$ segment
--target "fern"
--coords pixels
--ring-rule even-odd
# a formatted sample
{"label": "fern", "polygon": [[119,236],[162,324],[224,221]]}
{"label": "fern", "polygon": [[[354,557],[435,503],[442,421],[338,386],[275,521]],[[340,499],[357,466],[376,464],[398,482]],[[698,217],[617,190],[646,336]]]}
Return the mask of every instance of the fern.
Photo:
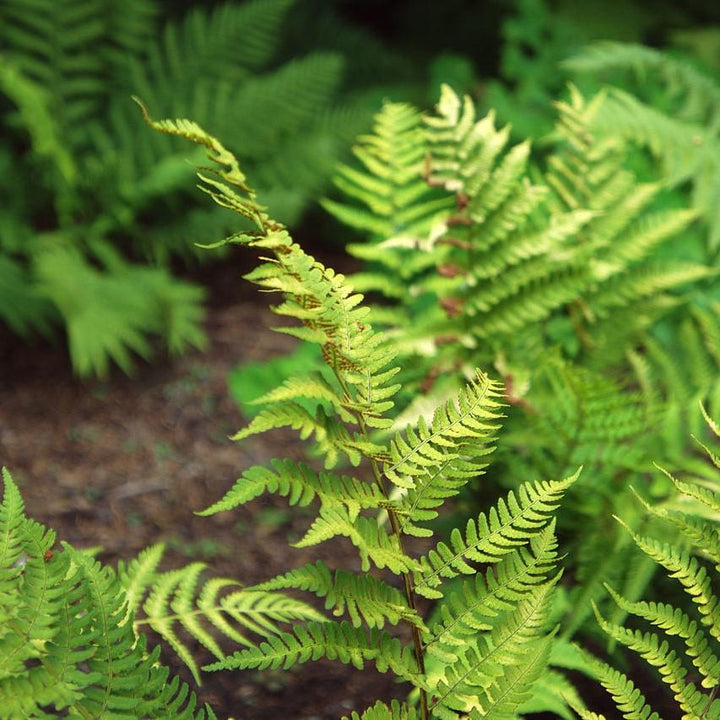
{"label": "fern", "polygon": [[[274,460],[271,468],[250,468],[223,499],[202,514],[229,510],[266,492],[276,492],[296,505],[319,501],[317,514],[297,546],[306,547],[340,536],[348,538],[358,551],[362,573],[330,569],[319,561],[270,579],[249,592],[303,589],[325,598],[326,608],[351,620],[306,622],[210,664],[209,670],[240,668],[285,668],[324,656],[362,668],[368,662],[409,682],[419,692],[419,717],[444,717],[472,691],[500,718],[524,703],[547,662],[550,645],[546,627],[548,600],[556,580],[552,514],[575,476],[560,481],[525,485],[450,537],[450,547],[441,542],[425,556],[416,558],[405,550],[406,536],[433,534],[426,524],[437,516],[437,509],[484,469],[498,427],[500,387],[481,373],[453,398],[437,409],[430,423],[421,420],[383,441],[370,435],[371,430],[387,431],[393,421],[388,415],[400,390],[394,351],[388,338],[370,327],[367,309],[343,278],[310,257],[291,240],[283,225],[271,218],[259,204],[235,157],[191,120],[153,121],[145,114],[153,129],[187,138],[205,148],[213,166],[199,174],[204,189],[217,203],[242,215],[252,228],[232,235],[226,242],[246,245],[263,253],[260,265],[245,278],[282,297],[273,311],[296,322],[278,329],[320,347],[327,372],[305,377],[291,377],[260,399],[268,404],[234,439],[288,425],[312,440],[317,453],[329,468],[343,456],[358,468],[353,478],[287,461]],[[467,589],[477,606],[496,609],[502,601],[507,622],[471,633],[475,620],[457,618],[457,601],[444,615],[462,627],[466,651],[453,653],[449,638],[434,643],[444,666],[430,670],[426,666],[426,650],[433,646],[433,636],[419,611],[417,596],[442,597],[445,581],[463,575],[478,576],[479,564],[498,565],[498,570]],[[412,645],[396,637],[385,628],[400,623],[409,626]],[[402,583],[403,592],[373,574],[375,569],[388,571]],[[513,593],[494,601],[499,582],[510,582]],[[301,398],[319,403],[315,414],[296,402]],[[529,669],[520,667],[520,659],[526,651],[534,657]],[[379,706],[371,712],[410,713],[400,706],[390,709]],[[445,638],[455,637],[442,623],[437,630]]]}
{"label": "fern", "polygon": [[[426,192],[440,188],[455,201],[455,210],[448,208],[405,238],[387,227],[373,226],[368,243],[358,254],[376,264],[370,286],[360,277],[361,286],[382,292],[391,302],[378,308],[373,317],[388,328],[405,354],[434,357],[424,365],[430,378],[478,361],[513,368],[512,373],[526,374],[532,351],[541,353],[549,338],[561,332],[569,354],[589,362],[618,363],[617,348],[633,346],[674,301],[671,291],[709,277],[709,268],[690,263],[663,264],[654,259],[658,247],[686,229],[696,215],[691,211],[654,211],[650,207],[660,185],[640,184],[624,166],[627,149],[617,138],[603,139],[592,135],[592,121],[604,104],[603,95],[587,103],[575,90],[569,103],[559,103],[558,140],[543,177],[530,170],[530,144],[509,145],[509,128],[496,129],[493,113],[478,121],[472,100],[460,98],[445,86],[436,113],[425,118],[426,138],[416,137],[414,146],[427,149],[429,165],[415,171],[417,181],[426,177]],[[343,188],[376,212],[385,200],[384,184],[393,171],[384,165],[361,174],[365,184]],[[412,108],[389,106],[379,116],[373,143],[379,143],[391,116],[412,116]],[[353,227],[368,230],[370,225],[347,213],[338,215]],[[416,211],[423,218],[425,201],[419,198],[406,212]],[[396,168],[394,182],[408,183],[406,169]]]}
{"label": "fern", "polygon": [[[669,686],[684,717],[700,719],[719,716],[720,702],[715,697],[720,679],[720,661],[718,657],[718,641],[720,637],[720,612],[705,559],[709,560],[716,571],[720,568],[720,545],[718,541],[717,514],[712,512],[704,517],[645,504],[648,510],[667,525],[669,521],[686,538],[688,550],[679,542],[671,543],[640,535],[630,529],[630,537],[639,548],[678,582],[695,608],[694,612],[663,602],[631,601],[611,590],[614,599],[624,611],[645,621],[652,627],[662,632],[634,630],[609,622],[597,614],[601,627],[614,639],[642,656],[648,664],[657,668],[664,683]],[[647,717],[652,711],[645,699],[623,675],[605,666],[600,666],[600,675],[603,683],[610,691],[624,718]],[[708,510],[717,506],[716,493],[670,477],[676,488],[682,495]],[[680,638],[684,646],[684,653],[671,646],[672,635]],[[710,454],[710,460],[719,468],[717,458]],[[688,672],[690,663],[694,668],[694,673]]]}
{"label": "fern", "polygon": [[3,147],[15,175],[32,181],[33,193],[16,193],[0,213],[2,235],[0,268],[4,299],[0,314],[19,334],[50,333],[55,325],[65,326],[74,370],[80,375],[105,375],[113,363],[128,372],[135,356],[149,358],[154,347],[150,337],[160,335],[171,354],[203,346],[201,290],[172,276],[167,268],[174,257],[196,258],[195,245],[230,229],[222,213],[202,210],[182,193],[191,176],[185,155],[177,153],[169,138],[146,133],[128,96],[138,91],[166,113],[189,111],[244,147],[243,160],[256,167],[263,199],[274,204],[286,219],[297,220],[312,197],[320,194],[342,149],[362,127],[368,115],[361,102],[339,113],[326,111],[339,91],[343,60],[337,54],[317,52],[280,65],[273,61],[281,42],[282,26],[293,0],[263,0],[190,11],[185,17],[161,23],[156,0],[84,2],[77,0],[19,2],[11,0],[0,8],[0,90],[7,99],[0,118],[7,141]]}
{"label": "fern", "polygon": [[720,87],[715,80],[685,61],[658,50],[628,43],[602,42],[590,46],[565,62],[565,66],[572,71],[605,75],[627,70],[640,79],[645,87],[659,84],[668,101],[664,109],[660,109],[620,89],[612,88],[608,103],[597,119],[596,126],[601,133],[622,134],[647,149],[661,161],[669,183],[676,186],[689,181],[693,184],[692,203],[703,215],[710,228],[708,243],[710,250],[716,251],[720,242],[720,228],[714,210],[720,197]]}
{"label": "fern", "polygon": [[288,598],[283,598],[258,591],[249,591],[241,587],[239,583],[226,578],[202,579],[206,566],[202,563],[193,563],[181,569],[164,572],[157,571],[164,550],[163,546],[158,545],[146,549],[139,557],[128,564],[119,563],[118,575],[127,595],[127,612],[134,617],[133,627],[138,634],[147,626],[161,636],[189,668],[198,684],[201,682],[199,668],[192,651],[182,633],[195,639],[218,659],[223,659],[226,654],[220,642],[223,638],[240,645],[252,646],[254,636],[264,637],[281,632],[278,625],[301,620],[321,620],[322,616],[304,603]]}
{"label": "fern", "polygon": [[[426,255],[413,252],[414,245],[424,239],[449,206],[448,198],[440,195],[423,181],[422,174],[426,156],[420,113],[410,106],[397,103],[388,103],[376,117],[372,135],[360,136],[354,152],[363,167],[360,171],[348,165],[340,166],[334,183],[342,193],[363,206],[325,200],[322,205],[337,218],[349,226],[369,233],[372,245],[349,244],[348,251],[355,256],[380,263],[386,272],[397,273],[410,283],[433,263]],[[353,276],[354,286],[360,291],[372,290],[396,298],[397,286],[388,282],[385,274],[370,271]]]}
{"label": "fern", "polygon": [[0,694],[5,718],[44,718],[59,715],[93,718],[118,717],[173,717],[196,720],[215,717],[210,707],[197,708],[194,694],[158,662],[159,650],[147,651],[145,637],[135,635],[127,597],[116,573],[64,542],[61,549],[54,549],[56,534],[25,516],[21,495],[10,474],[3,469],[4,498],[0,508],[0,535],[2,542],[0,565]]}

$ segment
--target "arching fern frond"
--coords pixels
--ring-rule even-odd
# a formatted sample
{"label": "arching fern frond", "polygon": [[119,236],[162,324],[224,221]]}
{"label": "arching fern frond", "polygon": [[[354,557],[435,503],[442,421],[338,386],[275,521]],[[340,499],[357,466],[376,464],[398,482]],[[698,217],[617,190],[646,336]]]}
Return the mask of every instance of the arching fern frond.
{"label": "arching fern frond", "polygon": [[272,460],[271,467],[255,466],[245,471],[241,477],[223,498],[199,514],[204,516],[232,509],[248,502],[265,492],[270,492],[288,498],[290,505],[306,506],[317,497],[323,506],[331,508],[339,503],[346,505],[352,515],[356,515],[360,509],[380,508],[387,500],[376,486],[345,475],[340,476],[329,472],[316,472],[306,465],[289,460]]}
{"label": "arching fern frond", "polygon": [[[634,683],[623,674],[588,653],[585,653],[587,661],[593,669],[602,685],[611,695],[623,717],[627,720],[638,718],[645,720],[661,720],[660,716],[649,706],[645,697],[636,687]],[[603,716],[574,705],[574,709],[578,712],[579,716],[585,720],[605,720]]]}
{"label": "arching fern frond", "polygon": [[177,570],[162,572],[155,570],[162,557],[163,546],[154,546],[143,552],[140,557],[127,565],[121,563],[118,570],[129,600],[127,613],[133,615],[135,632],[140,634],[147,625],[165,640],[192,672],[196,682],[200,683],[199,667],[184,636],[192,637],[219,659],[226,657],[220,641],[225,638],[239,645],[252,645],[257,636],[263,637],[280,632],[279,624],[308,620],[319,621],[324,617],[306,603],[280,595],[243,589],[238,582],[225,578],[202,579],[206,566],[196,562]]}
{"label": "arching fern frond", "polygon": [[[308,565],[269,580],[249,592],[300,589],[316,593],[336,615],[347,614],[352,622],[308,622],[260,641],[210,665],[207,669],[281,668],[328,656],[362,668],[367,660],[413,684],[420,694],[420,716],[429,717],[428,706],[473,712],[472,687],[490,712],[500,718],[518,709],[545,666],[550,646],[547,634],[548,597],[556,581],[552,513],[575,476],[559,481],[524,485],[451,536],[449,546],[442,542],[418,561],[405,551],[403,534],[430,535],[424,524],[436,517],[436,508],[482,471],[499,421],[500,387],[481,374],[437,410],[430,422],[418,420],[416,425],[393,435],[388,448],[370,435],[372,429],[386,430],[393,422],[388,415],[397,392],[395,354],[387,337],[373,331],[361,301],[344,279],[305,254],[259,204],[234,156],[196,124],[185,120],[154,122],[145,117],[155,129],[187,138],[206,148],[217,167],[202,170],[203,189],[219,204],[240,214],[252,226],[227,240],[264,252],[260,265],[245,277],[263,289],[282,295],[274,311],[296,323],[278,329],[320,347],[328,373],[289,379],[262,399],[269,403],[237,437],[290,424],[315,435],[317,449],[328,465],[341,452],[358,465],[357,479],[314,471],[296,463],[274,461],[271,469],[251,468],[209,513],[239,505],[269,490],[300,504],[319,498],[320,507],[304,536],[293,545],[304,548],[338,536],[349,538],[358,551],[362,575],[333,571],[322,564]],[[481,609],[465,618],[456,603],[445,617],[447,638],[436,642],[439,672],[424,667],[427,646],[433,645],[433,633],[421,619],[417,595],[438,598],[443,580],[478,573],[477,563],[499,564],[467,593]],[[412,637],[412,651],[382,628],[403,621]],[[368,574],[383,568],[402,579],[404,594]],[[315,416],[300,402],[309,400],[319,402]],[[523,669],[517,667],[522,652],[533,659]],[[443,681],[446,685],[442,701],[435,698]],[[489,628],[480,630],[481,617],[487,617]],[[461,636],[469,649],[457,650]]]}

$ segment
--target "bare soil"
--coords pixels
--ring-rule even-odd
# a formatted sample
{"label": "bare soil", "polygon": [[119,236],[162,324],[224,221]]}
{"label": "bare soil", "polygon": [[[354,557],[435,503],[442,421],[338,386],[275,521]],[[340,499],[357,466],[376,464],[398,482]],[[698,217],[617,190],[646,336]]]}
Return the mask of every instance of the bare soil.
{"label": "bare soil", "polygon": [[[210,342],[207,351],[140,365],[131,379],[118,372],[105,381],[75,380],[62,343],[25,345],[0,326],[0,465],[6,465],[21,488],[29,515],[55,529],[59,538],[81,548],[102,546],[101,559],[112,564],[135,557],[146,545],[161,542],[167,543],[166,569],[195,561],[207,562],[210,573],[252,584],[320,556],[332,566],[353,566],[355,551],[341,542],[306,551],[289,549],[288,543],[300,537],[310,522],[309,514],[291,511],[282,499],[262,498],[237,511],[201,518],[193,514],[218,500],[245,468],[278,457],[302,457],[302,447],[292,432],[279,432],[234,444],[229,438],[244,422],[225,385],[229,369],[241,361],[263,359],[290,349],[293,340],[267,330],[277,319],[239,276],[242,268],[226,266],[209,278],[212,289],[206,325]],[[291,672],[240,672],[207,674],[197,695],[211,704],[220,718],[329,720],[361,710],[379,698],[403,697],[403,690],[388,676],[323,661],[307,664]],[[191,678],[169,649],[163,651],[163,659],[192,683]]]}

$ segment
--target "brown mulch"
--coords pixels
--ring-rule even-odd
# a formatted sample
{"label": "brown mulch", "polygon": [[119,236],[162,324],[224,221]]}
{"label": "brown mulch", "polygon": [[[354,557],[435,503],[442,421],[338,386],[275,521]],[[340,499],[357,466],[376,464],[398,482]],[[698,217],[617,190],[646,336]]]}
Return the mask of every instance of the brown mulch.
{"label": "brown mulch", "polygon": [[[164,567],[176,567],[194,561],[207,562],[213,573],[251,584],[320,557],[333,566],[355,567],[355,551],[342,541],[303,551],[288,548],[288,543],[299,538],[311,520],[310,512],[291,510],[283,499],[263,497],[236,511],[203,518],[192,514],[218,500],[245,468],[278,457],[302,457],[302,449],[293,433],[278,432],[233,444],[228,438],[244,422],[225,385],[229,369],[241,361],[262,359],[288,350],[293,340],[266,330],[278,320],[239,278],[240,270],[227,267],[212,274],[213,289],[206,325],[210,341],[208,351],[139,366],[131,379],[116,372],[106,381],[74,379],[62,343],[26,345],[0,327],[0,465],[6,465],[23,492],[28,514],[58,531],[58,538],[81,548],[102,546],[101,560],[111,563],[131,558],[148,545],[163,541],[168,547]],[[352,709],[361,710],[377,699],[403,695],[391,677],[323,661],[285,672],[221,672],[207,675],[198,696],[212,704],[219,718],[266,719],[280,717],[323,720],[349,715]],[[186,679],[190,678],[168,648],[162,658]]]}

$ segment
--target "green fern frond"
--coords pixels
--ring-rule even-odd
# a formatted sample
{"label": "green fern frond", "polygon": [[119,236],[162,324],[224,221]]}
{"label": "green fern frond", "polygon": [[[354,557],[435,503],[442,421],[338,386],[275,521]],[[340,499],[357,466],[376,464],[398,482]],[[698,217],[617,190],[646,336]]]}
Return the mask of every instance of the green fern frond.
{"label": "green fern frond", "polygon": [[[409,105],[387,102],[380,113],[376,116],[372,134],[359,137],[354,153],[365,168],[361,171],[347,165],[339,166],[335,184],[345,195],[366,207],[362,208],[329,200],[322,201],[325,209],[349,226],[370,232],[374,242],[400,237],[407,237],[420,240],[425,238],[437,219],[449,209],[447,198],[437,196],[421,177],[425,158],[421,115]],[[390,254],[390,261],[399,264],[408,253]]]}
{"label": "green fern frond", "polygon": [[596,611],[598,621],[605,632],[617,641],[640,654],[649,664],[657,668],[666,684],[672,689],[675,698],[682,710],[691,717],[700,717],[707,708],[708,699],[706,695],[697,689],[694,684],[686,680],[687,671],[683,664],[681,659],[674,650],[670,648],[668,643],[652,633],[644,633],[638,630],[632,631],[620,626],[614,626],[606,622]]}
{"label": "green fern frond", "polygon": [[[661,720],[660,716],[649,706],[645,697],[625,675],[592,656],[587,655],[588,660],[602,685],[611,695],[622,715],[625,720]],[[578,711],[581,718],[589,720],[604,720],[604,716],[596,714],[590,711]]]}
{"label": "green fern frond", "polygon": [[50,165],[57,174],[59,183],[71,184],[76,180],[77,164],[71,153],[63,143],[59,127],[52,113],[51,97],[47,91],[27,77],[14,66],[11,60],[0,55],[0,88],[4,94],[12,100],[17,107],[22,126],[29,135],[35,154]]}
{"label": "green fern frond", "polygon": [[338,454],[343,453],[354,466],[359,464],[361,455],[347,430],[332,416],[328,416],[320,406],[314,416],[301,405],[290,401],[277,403],[260,411],[247,426],[232,436],[233,440],[238,441],[253,435],[263,433],[275,428],[290,427],[298,431],[301,439],[305,439],[312,435],[317,446],[325,457],[325,464],[328,469],[337,464]]}
{"label": "green fern frond", "polygon": [[448,595],[439,607],[440,621],[432,629],[432,634],[426,646],[431,655],[438,651],[442,654],[451,653],[464,645],[479,632],[491,631],[498,615],[510,611],[534,586],[546,582],[557,561],[556,544],[553,521],[531,539],[528,549],[521,547],[508,555],[495,565],[487,569],[484,575],[479,571],[474,577],[464,579],[459,590]]}
{"label": "green fern frond", "polygon": [[549,636],[541,639],[543,626],[547,618],[547,604],[554,581],[533,587],[504,619],[502,623],[490,633],[478,636],[477,646],[471,645],[442,669],[433,695],[432,710],[441,718],[454,718],[458,710],[468,711],[474,709],[477,717],[504,717],[516,710],[529,696],[529,688],[543,670],[549,656]]}
{"label": "green fern frond", "polygon": [[284,633],[261,642],[259,646],[239,651],[222,661],[203,668],[209,671],[240,668],[277,669],[326,657],[363,669],[366,661],[372,661],[380,672],[391,671],[397,676],[417,683],[421,680],[411,651],[401,645],[400,641],[380,630],[363,631],[346,622],[336,623],[326,622],[294,627],[294,633]]}
{"label": "green fern frond", "polygon": [[133,615],[122,585],[113,571],[65,543],[53,550],[56,534],[23,515],[22,499],[9,473],[3,471],[4,496],[0,509],[0,536],[3,540],[0,564],[0,698],[3,704],[3,717],[14,720],[65,715],[90,718],[113,717],[176,717],[185,720],[202,720],[215,717],[209,708],[198,709],[194,694],[158,662],[159,648],[148,653],[144,636],[136,636],[133,630]]}
{"label": "green fern frond", "polygon": [[[184,137],[204,146],[210,151],[209,155],[222,169],[216,170],[219,180],[201,174],[206,190],[220,205],[234,210],[255,224],[256,232],[236,235],[231,240],[273,253],[274,260],[261,265],[246,277],[261,287],[284,294],[284,302],[275,307],[275,312],[299,320],[307,332],[307,338],[321,345],[324,358],[338,381],[344,407],[354,415],[360,428],[388,426],[389,422],[383,415],[393,404],[390,399],[400,387],[390,382],[398,369],[392,366],[394,354],[381,335],[376,335],[367,323],[367,308],[357,307],[362,297],[352,293],[343,276],[336,274],[305,254],[289,237],[283,226],[269,218],[259,207],[234,157],[214,138],[206,134],[198,125],[185,121],[152,122],[147,118],[154,129]],[[332,428],[329,448],[336,441],[353,462],[358,462],[361,455],[375,457],[375,449],[346,438],[337,422]],[[305,427],[309,421],[307,415],[291,408],[293,417]],[[327,425],[322,430],[327,434]]]}
{"label": "green fern frond", "polygon": [[[154,574],[151,585],[139,590],[130,585],[136,594],[135,603],[148,592],[140,613],[135,618],[134,626],[137,632],[147,625],[160,635],[173,649],[190,670],[196,681],[200,682],[199,668],[187,643],[179,634],[180,629],[199,642],[218,659],[226,657],[216,636],[225,637],[240,645],[253,645],[247,636],[248,632],[264,637],[279,632],[278,624],[306,620],[321,620],[322,616],[305,603],[271,593],[238,589],[239,583],[223,578],[213,578],[202,582],[200,577],[205,569],[204,563],[193,563],[182,569]],[[148,558],[141,558],[146,564]]]}
{"label": "green fern frond", "polygon": [[353,516],[361,509],[380,508],[387,501],[377,487],[352,477],[338,475],[328,472],[316,472],[306,465],[288,460],[272,460],[271,467],[255,466],[245,471],[241,477],[222,499],[198,514],[205,516],[232,509],[248,502],[267,491],[287,498],[291,505],[307,506],[317,496],[323,506],[331,508],[339,503],[344,504]]}
{"label": "green fern frond", "polygon": [[428,536],[432,532],[418,526],[418,522],[431,520],[437,516],[436,508],[448,498],[454,496],[469,479],[479,476],[486,464],[483,458],[492,451],[493,437],[498,428],[499,386],[480,374],[460,392],[456,399],[437,409],[429,428],[421,415],[416,429],[408,428],[404,436],[399,432],[390,442],[390,460],[383,468],[384,475],[396,486],[408,491],[402,501],[399,511],[402,515],[400,528],[406,534]]}
{"label": "green fern frond", "polygon": [[[330,374],[290,379],[262,399],[270,402],[236,438],[290,424],[314,436],[327,465],[341,451],[367,473],[376,490],[364,492],[356,480],[312,471],[298,464],[276,461],[271,469],[251,468],[227,495],[206,512],[228,509],[268,491],[287,496],[297,504],[320,498],[319,512],[296,547],[307,547],[338,536],[349,538],[359,552],[362,575],[330,570],[323,564],[307,565],[261,584],[254,591],[300,589],[316,593],[337,616],[347,613],[351,622],[305,624],[271,636],[207,667],[211,670],[239,668],[285,668],[324,656],[360,667],[372,660],[381,672],[388,669],[420,689],[422,708],[430,701],[442,718],[454,710],[471,713],[480,706],[472,703],[473,686],[492,717],[501,718],[518,709],[548,662],[551,644],[546,632],[549,595],[557,580],[552,514],[575,475],[561,481],[524,485],[467,525],[464,534],[458,530],[418,562],[405,552],[402,534],[429,535],[420,525],[436,516],[436,508],[483,470],[499,417],[500,387],[481,374],[435,412],[432,421],[418,420],[417,425],[393,436],[388,447],[377,444],[368,433],[372,428],[386,429],[392,422],[388,415],[398,388],[390,339],[371,331],[361,299],[343,279],[305,254],[258,203],[235,159],[219,142],[188,121],[150,121],[153,128],[190,139],[206,148],[220,168],[200,176],[206,191],[221,205],[241,214],[253,227],[228,239],[263,252],[262,263],[246,277],[266,291],[281,293],[282,300],[273,310],[300,324],[277,329],[319,346]],[[465,588],[477,613],[464,614],[458,604],[450,605],[437,642],[418,614],[416,595],[438,598],[443,580],[477,573],[477,563],[498,564]],[[403,621],[409,625],[414,649],[405,648],[381,628]],[[511,183],[525,161],[519,151],[500,167],[496,180]],[[404,594],[368,575],[373,566],[403,577]],[[423,664],[427,642],[440,666],[426,673]],[[309,398],[321,402],[314,416],[298,401]],[[523,653],[533,661],[519,668]]]}
{"label": "green fern frond", "polygon": [[713,592],[710,578],[706,570],[698,561],[687,553],[668,543],[664,543],[651,538],[641,536],[629,531],[634,542],[649,556],[668,571],[672,577],[677,578],[700,611],[703,624],[707,625],[713,637],[720,640],[720,602]]}
{"label": "green fern frond", "polygon": [[471,708],[469,717],[473,720],[489,719],[498,720],[507,720],[517,716],[518,712],[536,692],[537,681],[546,673],[552,638],[548,637],[530,644],[525,653],[523,663],[509,667],[502,678],[495,679],[491,686],[482,693],[476,707]]}
{"label": "green fern frond", "polygon": [[644,460],[642,439],[654,420],[652,410],[642,396],[597,373],[555,358],[547,362],[533,378],[531,400],[545,411],[537,416],[528,418],[528,431],[539,436],[540,441],[532,444],[544,448],[545,458],[541,457],[542,451],[533,453],[534,471],[560,475],[579,465],[600,461],[623,467],[641,467]]}
{"label": "green fern frond", "polygon": [[703,677],[702,683],[704,687],[712,688],[720,683],[720,659],[714,653],[704,633],[700,628],[697,622],[680,609],[665,603],[647,602],[630,602],[608,587],[611,594],[616,603],[626,612],[642,618],[665,631],[669,635],[677,635],[682,638],[686,646],[686,653]]}
{"label": "green fern frond", "polygon": [[527,542],[550,521],[550,516],[558,506],[565,491],[577,478],[579,471],[564,480],[522,484],[516,493],[511,490],[506,500],[501,498],[488,514],[481,513],[476,520],[468,520],[464,534],[456,528],[451,533],[449,544],[441,542],[420,560],[422,568],[416,575],[416,591],[427,598],[439,598],[443,593],[438,589],[444,580],[464,575],[474,575],[477,569],[469,563],[495,563]]}
{"label": "green fern frond", "polygon": [[9,0],[0,10],[0,24],[4,48],[13,63],[38,86],[44,89],[50,97],[50,109],[63,135],[76,149],[86,135],[81,130],[96,117],[103,101],[107,99],[107,89],[104,84],[107,69],[95,58],[96,62],[89,61],[106,40],[106,26],[104,20],[104,7],[100,4],[89,5],[81,0],[67,0],[59,4],[48,0],[38,0],[30,4],[17,0]]}
{"label": "green fern frond", "polygon": [[[3,466],[2,471],[3,489],[4,487],[3,501],[0,505],[0,570],[3,574],[0,578],[3,584],[19,573],[19,568],[12,570],[22,555],[23,546],[20,532],[25,519],[24,512],[24,503],[19,490],[7,469]],[[9,572],[9,577],[5,577]]]}
{"label": "green fern frond", "polygon": [[[670,521],[685,534],[690,543],[690,550],[681,541],[665,542],[634,532],[622,521],[631,539],[651,560],[665,568],[671,578],[677,579],[694,606],[678,607],[662,602],[635,601],[609,589],[617,605],[624,613],[636,616],[663,632],[664,636],[639,629],[632,630],[605,619],[594,604],[595,614],[603,630],[613,639],[636,652],[649,664],[657,668],[663,681],[671,688],[676,701],[686,717],[696,720],[719,716],[720,704],[715,698],[720,679],[720,655],[717,651],[720,615],[711,577],[701,556],[718,557],[717,513],[704,515],[691,506],[694,515],[679,513],[669,502],[667,507],[653,507],[643,500],[643,506],[665,525]],[[626,718],[657,717],[643,697],[625,676],[595,660],[596,669],[603,685],[608,688]],[[682,493],[704,505],[705,493],[693,490],[690,483],[679,483],[667,472]],[[681,638],[684,645],[684,652],[672,639],[672,635]]]}
{"label": "green fern frond", "polygon": [[350,716],[343,716],[342,720],[417,720],[418,716],[416,710],[412,707],[402,704],[396,700],[392,700],[390,707],[383,703],[378,701],[371,707],[367,709],[360,714],[354,710]]}
{"label": "green fern frond", "polygon": [[256,586],[260,590],[277,590],[293,588],[311,592],[325,600],[325,608],[332,611],[337,617],[347,613],[354,627],[361,627],[364,622],[368,627],[382,629],[386,622],[395,625],[402,620],[407,620],[421,629],[425,629],[424,624],[416,611],[409,608],[406,600],[400,591],[387,584],[381,579],[368,575],[358,575],[341,570],[330,571],[322,561],[317,561],[271,579]]}
{"label": "green fern frond", "polygon": [[341,507],[321,508],[319,514],[301,540],[295,543],[295,547],[305,547],[317,544],[337,536],[343,536],[349,538],[359,552],[363,571],[368,572],[371,561],[379,570],[386,567],[397,575],[418,569],[418,563],[404,552],[397,535],[388,530],[375,519],[361,516],[351,517],[347,510]]}
{"label": "green fern frond", "polygon": [[165,548],[164,544],[157,544],[144,549],[137,558],[126,564],[123,560],[118,563],[118,576],[124,588],[127,600],[127,618],[138,613],[141,608],[143,600],[158,575],[157,569],[162,559]]}

